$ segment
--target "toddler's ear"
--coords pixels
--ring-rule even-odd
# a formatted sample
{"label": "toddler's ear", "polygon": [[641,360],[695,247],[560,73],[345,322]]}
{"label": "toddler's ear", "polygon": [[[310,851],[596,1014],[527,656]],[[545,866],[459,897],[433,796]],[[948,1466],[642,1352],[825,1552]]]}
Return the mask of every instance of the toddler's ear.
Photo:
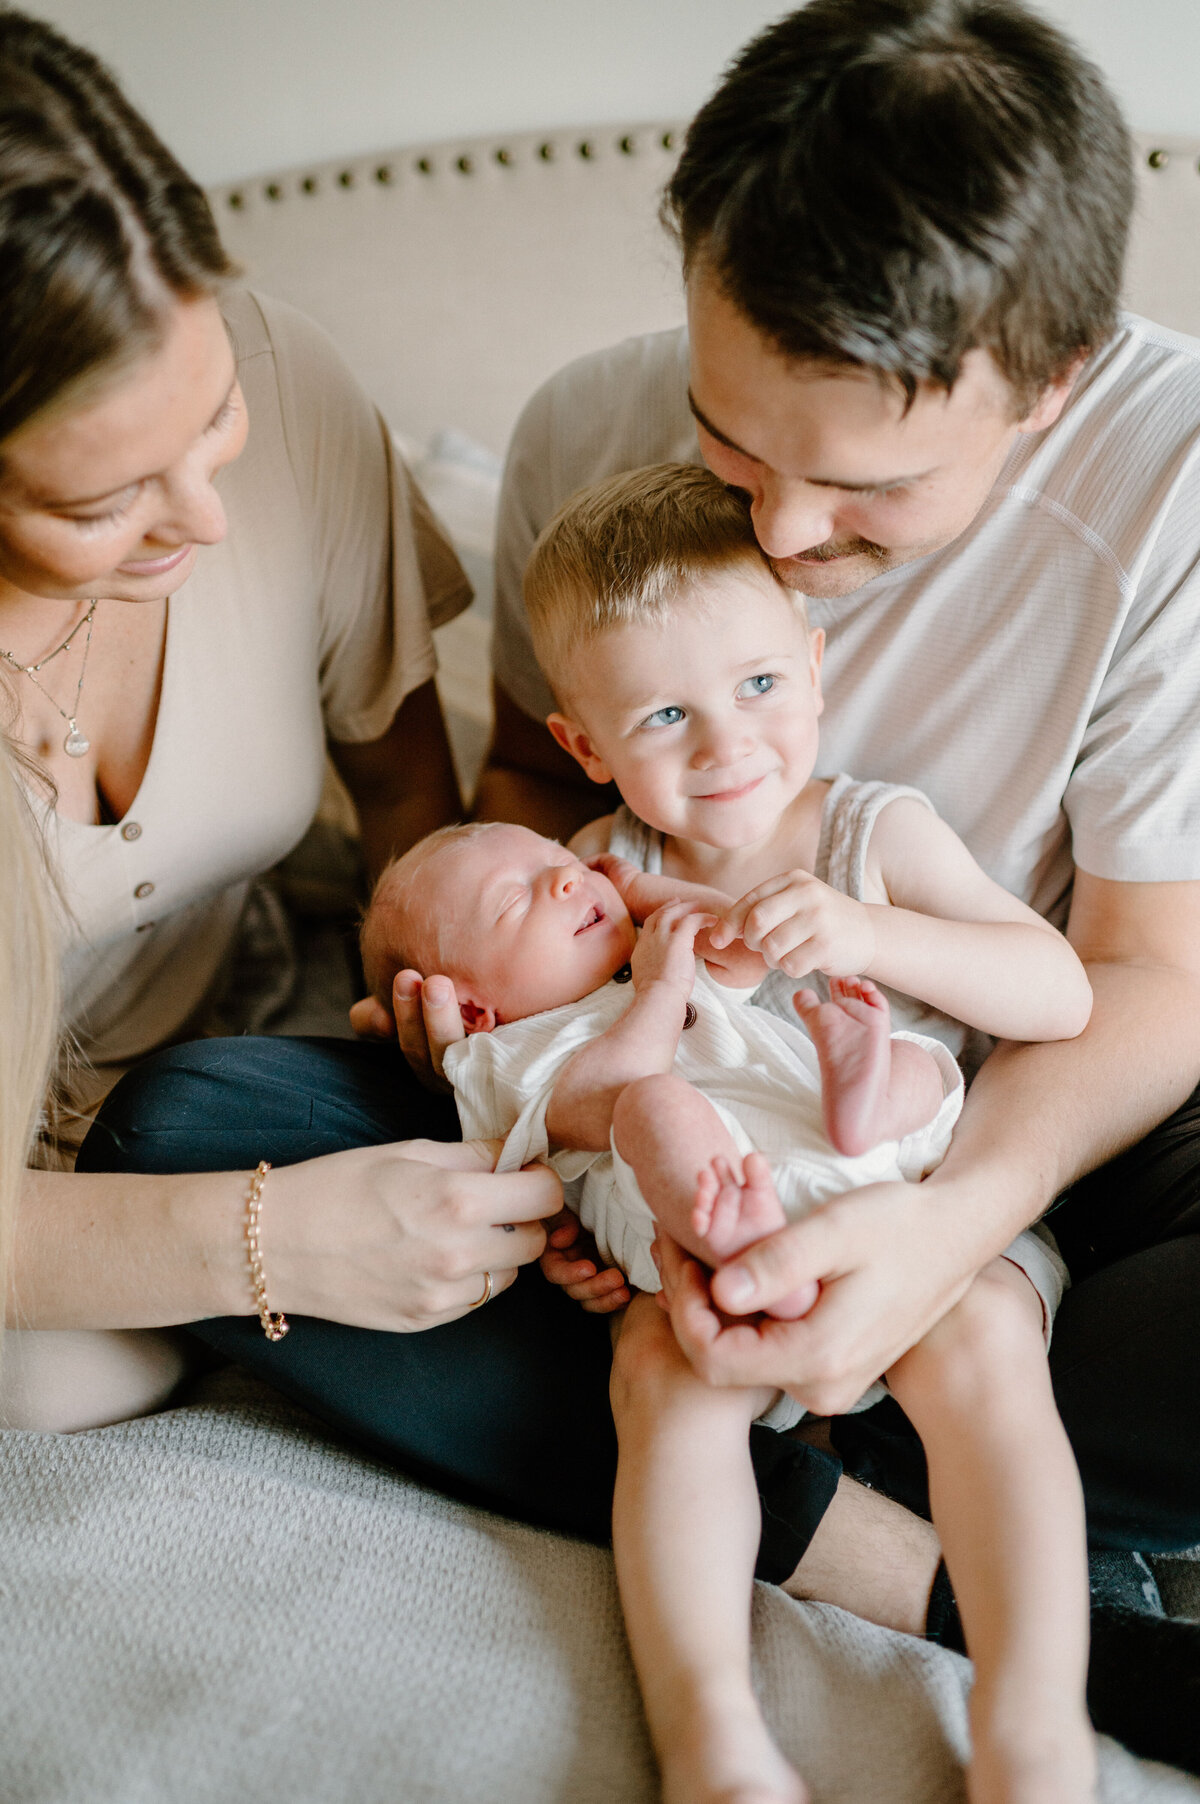
{"label": "toddler's ear", "polygon": [[599,784],[607,784],[612,780],[611,772],[595,751],[589,736],[583,727],[559,713],[552,713],[547,719],[547,725],[556,742],[576,760],[591,779]]}
{"label": "toddler's ear", "polygon": [[494,1009],[469,1000],[460,1001],[460,1013],[467,1034],[492,1031],[497,1024]]}

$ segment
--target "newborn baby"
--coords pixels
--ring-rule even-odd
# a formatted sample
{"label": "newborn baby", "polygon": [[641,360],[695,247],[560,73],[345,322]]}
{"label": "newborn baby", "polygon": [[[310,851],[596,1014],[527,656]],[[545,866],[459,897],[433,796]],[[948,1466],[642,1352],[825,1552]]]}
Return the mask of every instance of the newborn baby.
{"label": "newborn baby", "polygon": [[[453,979],[467,1036],[445,1058],[466,1137],[505,1138],[499,1170],[546,1158],[568,1185],[568,1198],[604,1255],[645,1292],[660,1288],[651,1250],[656,1220],[710,1266],[836,1193],[890,1178],[917,1180],[942,1158],[962,1102],[962,1076],[944,1045],[912,1035],[890,1035],[886,1002],[871,983],[834,979],[828,1004],[801,990],[796,1003],[807,1029],[747,1004],[766,967],[742,946],[711,950],[704,931],[715,920],[683,896],[650,915],[640,938],[622,895],[610,877],[524,827],[492,824],[446,829],[420,843],[381,877],[363,931],[364,966],[374,993],[387,998],[397,969],[444,973]],[[813,1301],[810,1294],[786,1300],[777,1313],[798,1314]],[[785,1398],[773,1426],[803,1413]]]}

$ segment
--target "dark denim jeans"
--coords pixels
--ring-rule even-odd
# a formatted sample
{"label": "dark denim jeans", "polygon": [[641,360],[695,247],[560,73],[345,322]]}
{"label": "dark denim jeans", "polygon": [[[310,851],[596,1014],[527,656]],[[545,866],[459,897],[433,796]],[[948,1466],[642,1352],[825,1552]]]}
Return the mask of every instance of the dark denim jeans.
{"label": "dark denim jeans", "polygon": [[[485,1307],[425,1334],[389,1334],[293,1316],[287,1338],[271,1345],[251,1316],[199,1322],[191,1332],[369,1450],[443,1491],[505,1514],[598,1541],[607,1541],[617,1449],[608,1400],[610,1341],[606,1319],[585,1314],[532,1269]],[[80,1152],[79,1170],[150,1172],[251,1169],[262,1158],[280,1166],[351,1147],[416,1137],[458,1138],[454,1103],[419,1088],[395,1048],[340,1040],[247,1037],[191,1043],[152,1057],[125,1077],[112,1092]],[[750,1435],[764,1511],[758,1575],[778,1582],[794,1569],[837,1486],[839,1460],[757,1427]]]}

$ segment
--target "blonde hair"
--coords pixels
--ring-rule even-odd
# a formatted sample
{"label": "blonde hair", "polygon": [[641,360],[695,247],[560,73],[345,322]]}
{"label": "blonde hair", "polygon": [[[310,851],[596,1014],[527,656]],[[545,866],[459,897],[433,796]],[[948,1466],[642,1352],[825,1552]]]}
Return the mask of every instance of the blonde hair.
{"label": "blonde hair", "polygon": [[[30,806],[19,782],[16,761],[4,733],[0,732],[0,979],[0,1298],[7,1298],[14,1220],[26,1166],[44,1119],[59,1031],[59,930],[52,904],[50,881]],[[0,1307],[0,1331],[5,1311]]]}
{"label": "blonde hair", "polygon": [[425,975],[449,971],[454,958],[441,919],[424,907],[418,878],[431,859],[444,851],[506,826],[501,822],[470,822],[438,828],[384,868],[376,884],[360,931],[360,949],[367,988],[386,1008],[391,1009],[393,979],[398,971],[411,968]]}
{"label": "blonde hair", "polygon": [[[755,538],[748,499],[701,466],[667,462],[621,473],[579,491],[562,507],[537,540],[524,576],[524,592],[537,660],[559,699],[580,652],[599,635],[630,624],[662,624],[699,577],[740,565],[777,583],[773,568]],[[803,598],[779,584],[780,591],[803,613]]]}

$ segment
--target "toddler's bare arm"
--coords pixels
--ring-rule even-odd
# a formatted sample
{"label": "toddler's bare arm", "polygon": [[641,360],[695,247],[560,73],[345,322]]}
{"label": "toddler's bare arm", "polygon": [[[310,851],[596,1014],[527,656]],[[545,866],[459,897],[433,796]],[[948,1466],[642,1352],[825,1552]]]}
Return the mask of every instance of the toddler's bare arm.
{"label": "toddler's bare arm", "polygon": [[1028,1041],[1073,1038],[1087,1025],[1092,996],[1083,966],[1065,937],[986,874],[951,829],[924,805],[906,798],[885,807],[873,831],[868,854],[868,882],[879,901],[857,901],[802,870],[788,871],[757,886],[726,911],[713,936],[717,942],[739,933],[775,967],[799,978],[816,969],[833,976],[867,976],[999,1038]]}
{"label": "toddler's bare arm", "polygon": [[[640,925],[657,909],[674,900],[685,902],[693,909],[719,917],[730,909],[732,897],[716,888],[643,871],[627,859],[604,852],[587,860],[592,867],[603,872],[618,890],[633,920]],[[710,942],[710,927],[700,928],[695,941],[695,957],[702,959],[716,982],[741,989],[759,984],[770,968],[760,952],[749,949],[739,937],[719,949]]]}

